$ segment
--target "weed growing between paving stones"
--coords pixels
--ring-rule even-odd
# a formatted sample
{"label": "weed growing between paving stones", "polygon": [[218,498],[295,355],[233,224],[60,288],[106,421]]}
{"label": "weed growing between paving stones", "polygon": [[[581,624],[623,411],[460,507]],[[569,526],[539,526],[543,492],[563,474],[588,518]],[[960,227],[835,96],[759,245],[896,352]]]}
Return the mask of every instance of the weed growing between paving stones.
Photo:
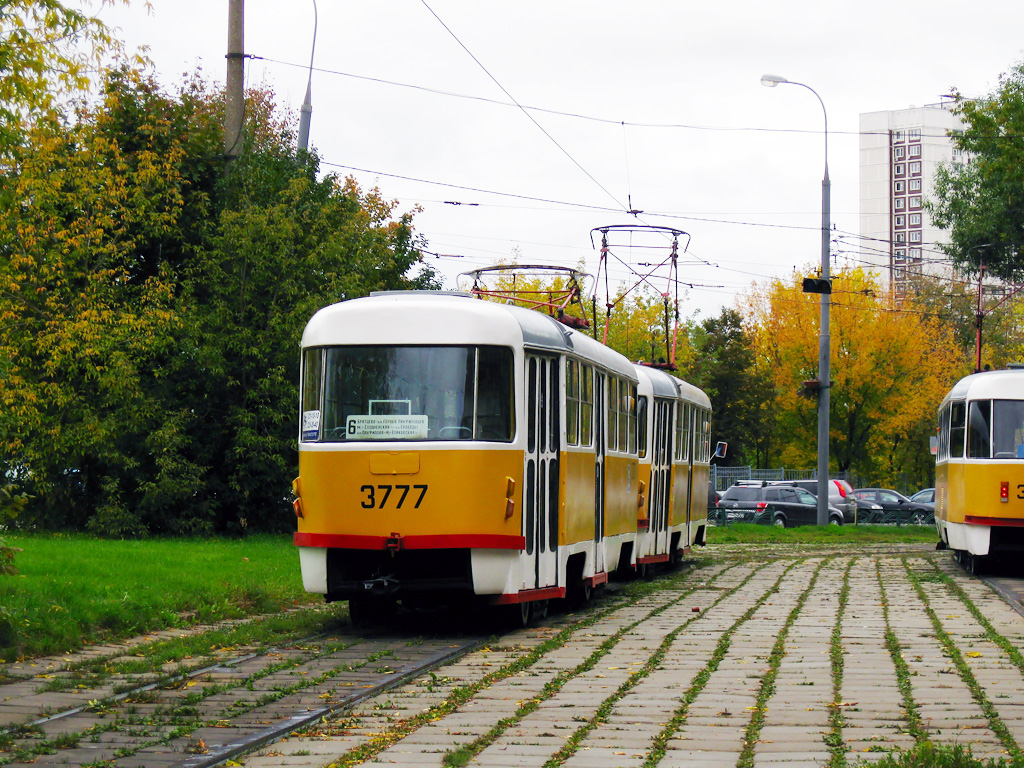
{"label": "weed growing between paving stones", "polygon": [[[442,703],[434,705],[419,714],[392,724],[387,732],[373,736],[370,741],[352,749],[331,764],[329,768],[345,768],[359,764],[377,755],[427,723],[440,719],[456,711],[474,696],[491,685],[528,669],[546,654],[563,646],[575,633],[592,625],[621,607],[628,600],[617,600],[604,609],[593,609],[552,637],[539,644],[527,653],[473,683],[453,689]],[[319,732],[331,732],[320,727]]]}
{"label": "weed growing between paving stones", "polygon": [[1006,726],[1001,719],[971,670],[969,665],[954,641],[943,628],[941,622],[930,604],[927,594],[916,573],[909,566],[907,560],[904,556],[901,560],[910,581],[914,587],[941,644],[948,657],[952,659],[962,679],[988,719],[990,727],[1000,739],[1013,758],[1024,758],[1019,746]]}
{"label": "weed growing between paving stones", "polygon": [[1007,655],[1013,664],[1024,674],[1024,657],[1016,646],[1009,639],[998,633],[988,620],[970,598],[961,586],[947,573],[940,570],[938,565],[933,558],[930,563],[938,572],[938,581],[945,585],[949,592],[962,602],[985,631],[984,637],[999,646]]}
{"label": "weed growing between paving stones", "polygon": [[1024,761],[1019,755],[1007,759],[1000,758],[984,759],[974,757],[969,748],[962,745],[944,746],[925,741],[909,750],[894,752],[883,757],[873,764],[878,768],[1024,768]]}
{"label": "weed growing between paving stones", "polygon": [[833,690],[833,700],[829,710],[830,733],[824,738],[831,754],[828,768],[843,768],[847,765],[846,756],[847,749],[843,737],[846,720],[843,709],[842,687],[844,674],[844,665],[842,639],[843,619],[849,602],[850,586],[850,573],[855,562],[852,558],[848,563],[843,575],[843,581],[839,596],[839,603],[837,609],[837,618],[832,631],[830,643],[830,665]]}
{"label": "weed growing between paving stones", "polygon": [[[733,634],[744,623],[749,620],[771,595],[775,594],[786,575],[804,560],[798,560],[789,565],[770,588],[735,621],[721,636],[710,659],[703,669],[698,673],[684,694],[679,705],[666,725],[653,739],[651,751],[643,764],[643,768],[654,768],[664,756],[669,742],[685,723],[691,704],[704,689],[730,648]],[[744,583],[754,575],[755,571],[748,576]]]}
{"label": "weed growing between paving stones", "polygon": [[803,591],[788,615],[768,657],[769,667],[764,676],[754,705],[754,709],[745,732],[743,750],[737,762],[737,768],[752,768],[754,763],[754,750],[764,724],[767,702],[775,692],[775,683],[782,660],[785,655],[785,643],[790,629],[803,608],[820,575],[821,570],[832,558],[827,558],[818,563],[807,587]]}
{"label": "weed growing between paving stones", "polygon": [[902,697],[905,716],[908,731],[919,744],[927,741],[927,735],[924,729],[918,707],[913,697],[913,691],[910,670],[903,656],[902,648],[896,635],[891,626],[887,595],[881,572],[881,563],[876,560],[876,575],[882,600],[883,616],[885,624],[885,641],[887,649],[894,664],[897,681],[897,685]]}
{"label": "weed growing between paving stones", "polygon": [[[640,669],[631,674],[615,693],[606,699],[591,718],[582,720],[585,724],[573,733],[562,748],[546,762],[544,768],[554,768],[563,764],[577,751],[584,738],[600,724],[604,723],[616,704],[642,680],[650,675],[660,664],[667,654],[672,644],[681,632],[701,616],[696,614],[668,634],[657,650]],[[724,592],[710,604],[709,609],[736,592],[751,580],[757,571],[753,571],[736,586]],[[645,621],[676,603],[670,603],[646,617]],[[714,583],[713,579],[708,582],[707,587]],[[631,629],[641,622],[636,623],[626,630]]]}
{"label": "weed growing between paving stones", "polygon": [[[675,605],[694,591],[693,587],[649,613],[643,618],[627,626],[621,628],[609,637],[586,659],[571,670],[563,670],[544,686],[540,695],[521,704],[513,714],[499,721],[489,731],[470,743],[448,752],[444,758],[444,765],[454,768],[465,765],[512,726],[537,709],[541,703],[558,693],[567,682],[592,669],[602,657],[608,654],[624,635],[643,622]],[[563,757],[562,750],[544,765],[548,766],[558,766],[573,753],[580,740],[596,723],[584,718],[579,720],[587,724],[575,732],[576,739]]]}

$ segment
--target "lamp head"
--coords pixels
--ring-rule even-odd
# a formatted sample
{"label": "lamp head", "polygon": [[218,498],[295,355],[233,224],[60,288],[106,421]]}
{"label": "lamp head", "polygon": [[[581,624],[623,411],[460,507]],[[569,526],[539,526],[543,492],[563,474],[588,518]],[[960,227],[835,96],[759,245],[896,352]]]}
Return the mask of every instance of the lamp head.
{"label": "lamp head", "polygon": [[781,76],[770,74],[763,74],[760,81],[763,86],[768,87],[775,87],[781,83],[787,83],[789,82],[787,78]]}

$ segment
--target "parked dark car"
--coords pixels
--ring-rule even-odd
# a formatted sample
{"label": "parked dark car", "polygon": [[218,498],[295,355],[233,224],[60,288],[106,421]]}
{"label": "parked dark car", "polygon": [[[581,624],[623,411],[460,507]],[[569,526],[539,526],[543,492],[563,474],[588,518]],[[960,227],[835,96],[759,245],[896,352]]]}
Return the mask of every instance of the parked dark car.
{"label": "parked dark car", "polygon": [[857,499],[878,505],[882,508],[876,519],[861,520],[868,523],[927,524],[934,524],[934,505],[916,502],[891,489],[866,488],[854,490],[854,494]]}
{"label": "parked dark car", "polygon": [[[812,494],[796,486],[766,483],[748,483],[734,484],[722,494],[719,504],[729,522],[750,522],[788,527],[817,524],[817,498]],[[839,509],[829,506],[829,523],[833,525],[843,525],[843,514]]]}
{"label": "parked dark car", "polygon": [[[842,512],[846,524],[854,524],[858,519],[857,515],[859,508],[856,500],[853,496],[853,489],[847,481],[834,479],[828,481],[829,493],[828,504]],[[785,484],[801,488],[809,492],[817,498],[818,482],[815,478],[806,480],[797,480],[785,481]]]}

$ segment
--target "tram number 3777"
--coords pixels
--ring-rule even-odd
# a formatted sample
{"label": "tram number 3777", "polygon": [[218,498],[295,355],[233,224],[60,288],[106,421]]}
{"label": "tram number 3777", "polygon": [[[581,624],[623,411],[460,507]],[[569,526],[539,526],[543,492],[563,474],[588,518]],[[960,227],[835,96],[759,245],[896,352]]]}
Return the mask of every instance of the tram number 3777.
{"label": "tram number 3777", "polygon": [[[413,508],[418,510],[428,490],[428,485],[398,485],[362,485],[360,491],[364,496],[360,507],[367,509],[385,509],[393,492],[400,493],[392,508],[397,509],[402,509],[410,495],[410,489],[414,492],[415,501]],[[413,503],[413,498],[409,498],[409,502]]]}

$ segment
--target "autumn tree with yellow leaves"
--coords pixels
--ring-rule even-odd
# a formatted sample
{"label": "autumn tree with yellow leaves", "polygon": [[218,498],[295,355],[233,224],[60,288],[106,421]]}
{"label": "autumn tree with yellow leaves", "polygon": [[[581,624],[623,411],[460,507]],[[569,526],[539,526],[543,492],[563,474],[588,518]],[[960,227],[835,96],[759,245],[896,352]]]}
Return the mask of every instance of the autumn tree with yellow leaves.
{"label": "autumn tree with yellow leaves", "polygon": [[[900,473],[907,472],[923,484],[933,463],[927,438],[934,433],[936,408],[954,381],[967,372],[968,362],[955,344],[950,327],[908,299],[901,303],[886,297],[872,277],[860,269],[843,269],[834,275],[831,314],[830,464],[833,470],[857,472],[880,483],[893,482]],[[799,276],[788,283],[777,279],[753,291],[746,319],[749,326],[759,370],[774,382],[772,459],[782,466],[814,466],[816,453],[817,397],[807,395],[803,382],[817,379],[820,296],[803,293]]]}

